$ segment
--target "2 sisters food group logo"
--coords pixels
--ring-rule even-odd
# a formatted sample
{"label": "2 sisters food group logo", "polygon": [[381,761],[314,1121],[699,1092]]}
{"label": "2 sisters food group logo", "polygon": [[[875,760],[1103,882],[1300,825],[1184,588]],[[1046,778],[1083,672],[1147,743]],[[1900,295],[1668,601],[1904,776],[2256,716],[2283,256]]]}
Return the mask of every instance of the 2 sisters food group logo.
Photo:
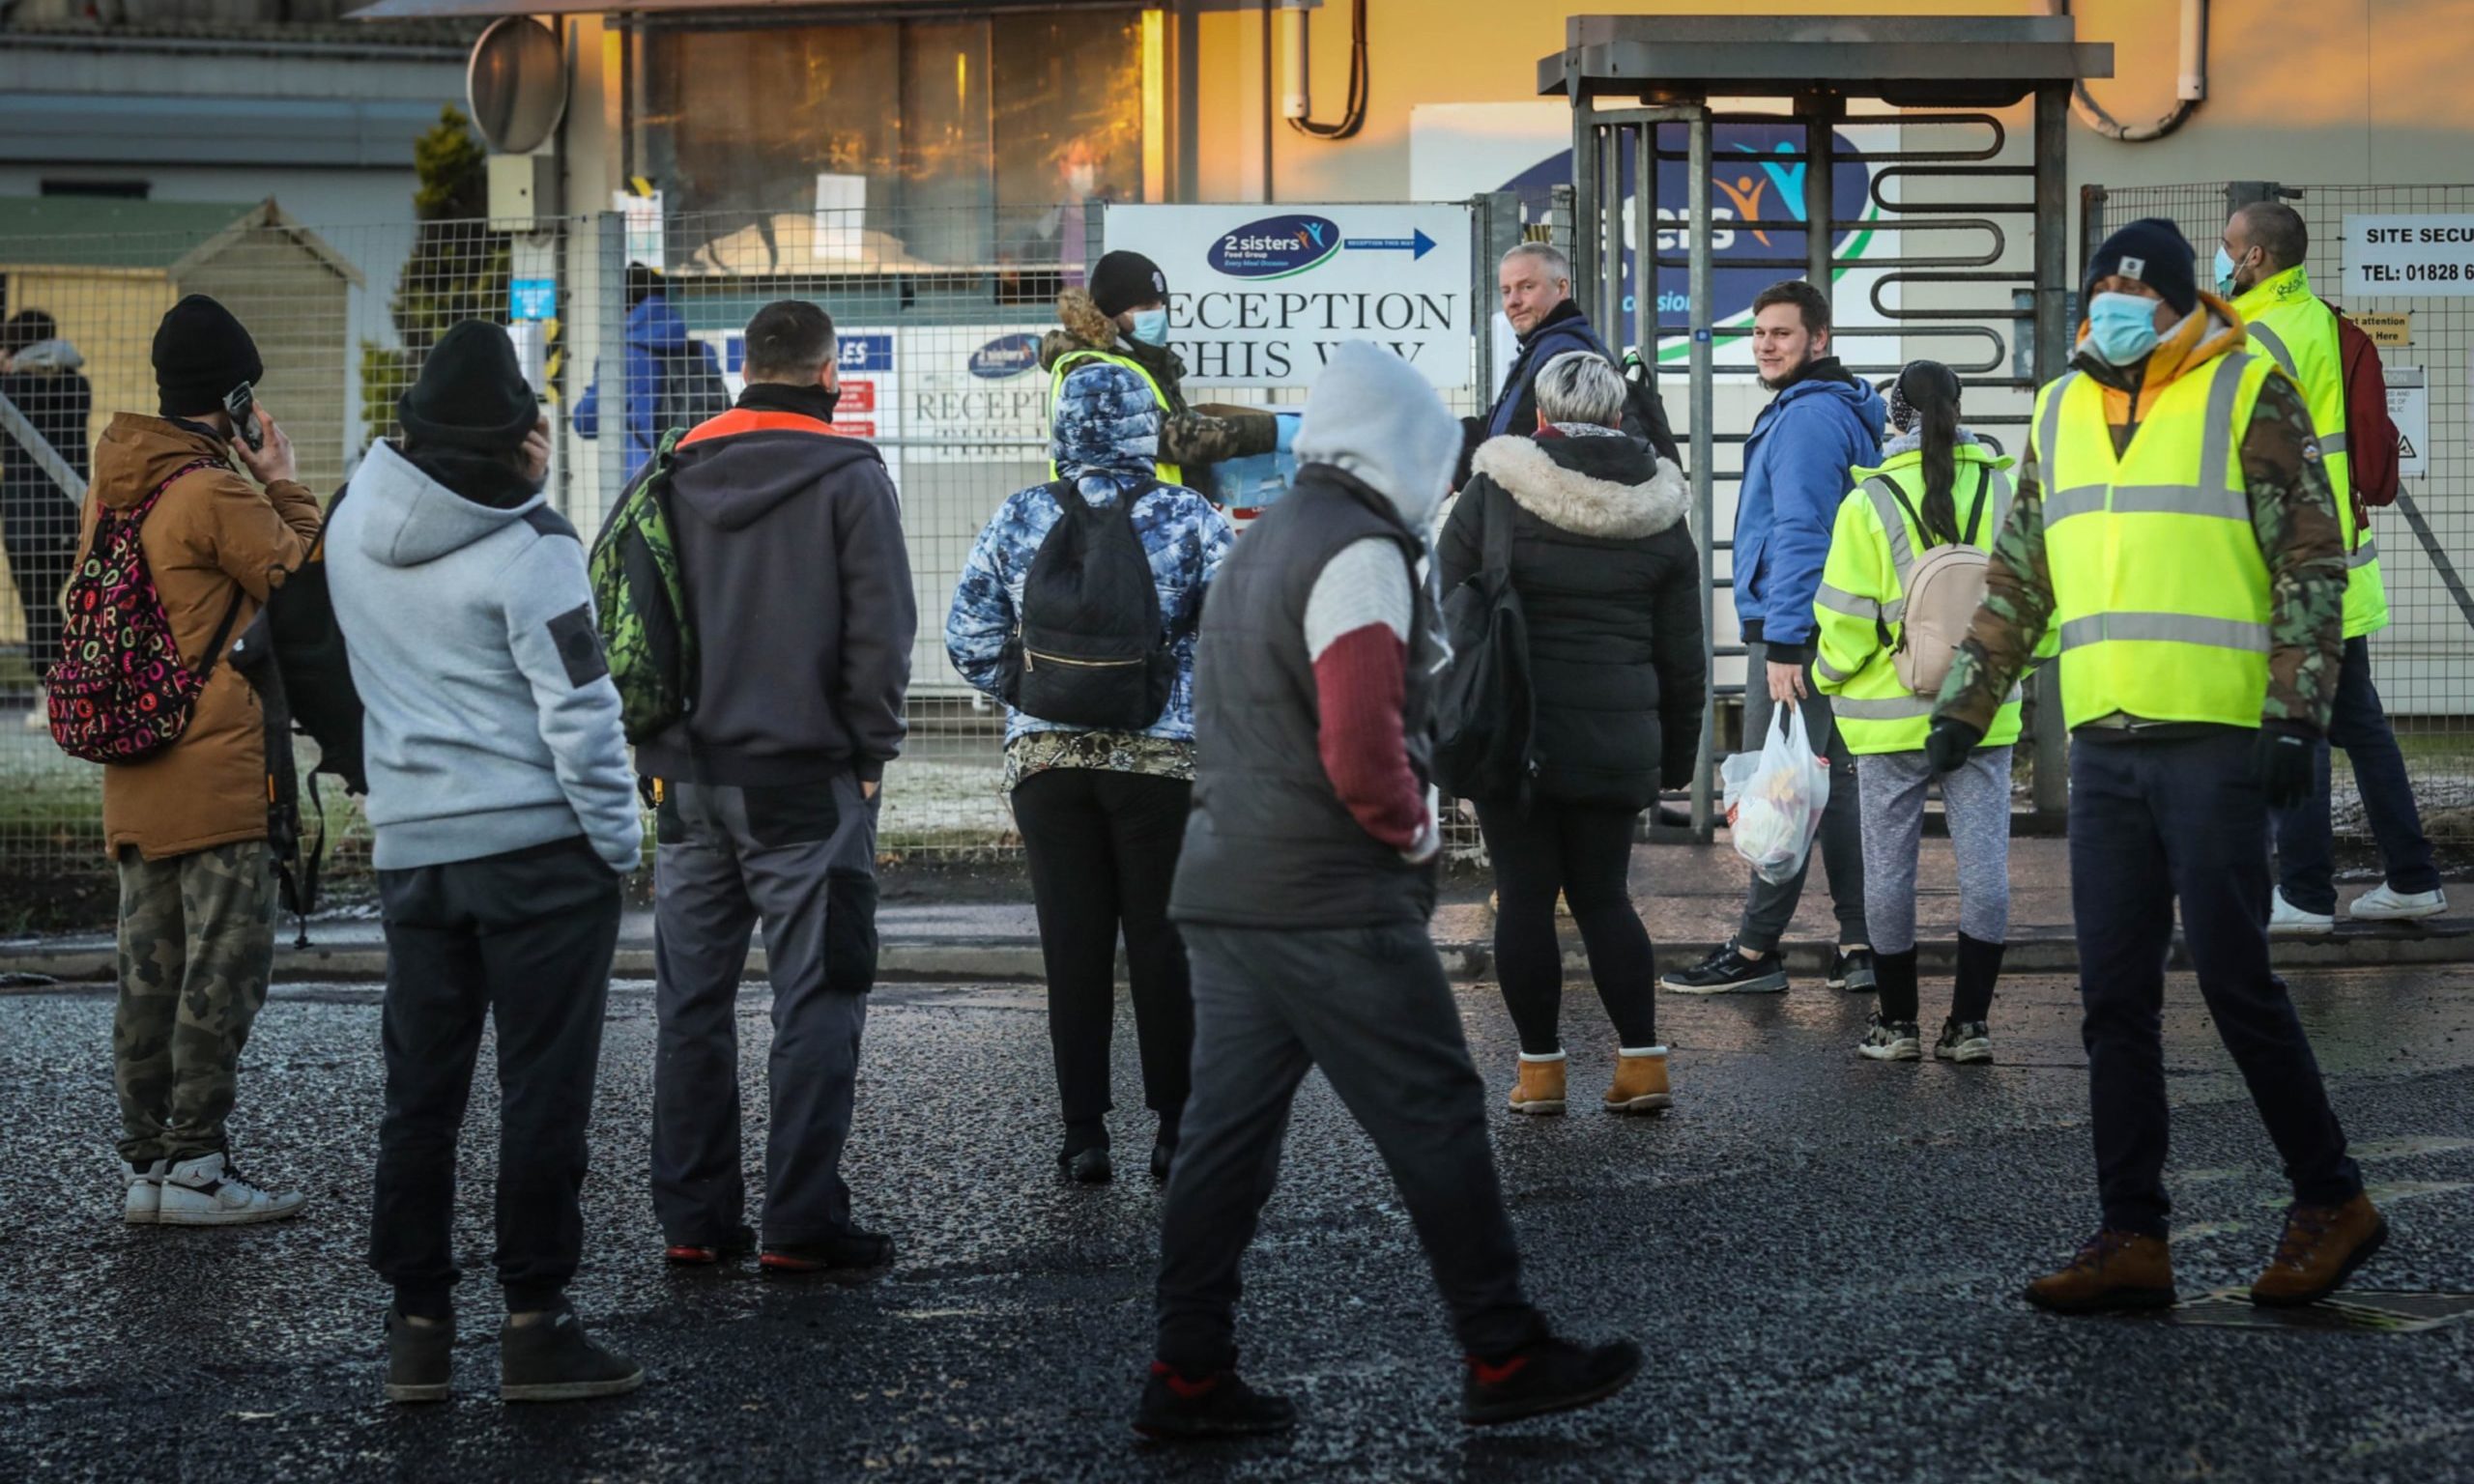
{"label": "2 sisters food group logo", "polygon": [[1254,220],[1222,235],[1205,255],[1211,269],[1233,277],[1249,279],[1276,279],[1303,273],[1330,260],[1342,247],[1338,225],[1328,218],[1306,214],[1287,214]]}
{"label": "2 sisters food group logo", "polygon": [[[1738,228],[1737,222],[1801,223],[1807,219],[1805,132],[1799,125],[1719,125],[1714,128],[1712,189],[1714,322],[1722,327],[1744,318],[1756,294],[1778,280],[1802,275],[1808,234],[1798,225]],[[1842,131],[1834,135],[1836,157],[1830,189],[1834,256],[1860,261],[1876,240],[1870,221],[1881,213],[1872,196],[1875,166]],[[1686,161],[1660,158],[1654,174],[1657,252],[1681,259],[1690,249],[1683,224],[1690,186]],[[1520,195],[1526,220],[1542,219],[1552,186],[1571,181],[1572,155],[1568,150],[1548,157],[1497,188]],[[1634,251],[1636,214],[1641,208],[1634,153],[1626,148],[1620,174],[1625,202],[1624,302],[1628,320],[1640,281]],[[1661,330],[1679,333],[1688,328],[1687,270],[1679,264],[1660,268],[1656,307]],[[1683,125],[1670,125],[1659,128],[1658,152],[1682,154],[1688,143]],[[1682,354],[1680,344],[1667,347],[1666,354]]]}
{"label": "2 sisters food group logo", "polygon": [[999,336],[987,342],[970,354],[966,364],[970,376],[986,380],[999,380],[1022,373],[1036,366],[1041,346],[1041,335],[1031,332],[1018,332]]}

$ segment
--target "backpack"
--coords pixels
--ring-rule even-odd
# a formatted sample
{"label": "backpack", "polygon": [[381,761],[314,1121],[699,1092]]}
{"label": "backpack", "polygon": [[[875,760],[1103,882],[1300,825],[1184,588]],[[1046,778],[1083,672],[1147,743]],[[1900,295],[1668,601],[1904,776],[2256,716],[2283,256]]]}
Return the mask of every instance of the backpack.
{"label": "backpack", "polygon": [[1096,729],[1139,730],[1154,726],[1167,707],[1177,667],[1164,634],[1164,617],[1150,562],[1135,528],[1135,506],[1159,483],[1151,480],[1127,491],[1108,509],[1094,507],[1068,478],[1046,486],[1061,514],[1044,539],[1026,575],[1016,629],[1000,656],[1000,691],[1008,705],[1039,721]]}
{"label": "backpack", "polygon": [[[1961,540],[1935,545],[1898,573],[1904,594],[1903,616],[1892,656],[1893,670],[1899,680],[1916,697],[1938,697],[1985,593],[1989,553],[1976,542],[1993,485],[1989,474],[1967,519]],[[1930,535],[1905,491],[1886,475],[1878,476],[1919,534]]]}
{"label": "backpack", "polygon": [[733,398],[706,347],[699,343],[691,343],[684,352],[663,354],[659,360],[660,389],[655,401],[655,416],[651,436],[657,441],[664,432],[691,430],[709,418],[731,410]]}
{"label": "backpack", "polygon": [[1648,445],[1656,456],[1682,467],[1682,450],[1671,429],[1663,402],[1648,379],[1648,370],[1637,349],[1626,350],[1622,366],[1625,389],[1623,431]]}
{"label": "backpack", "polygon": [[[2336,316],[2346,417],[2346,440],[2352,494],[2359,508],[2393,505],[2401,490],[2400,435],[2389,413],[2383,364],[2375,342],[2339,308],[2329,305]],[[2358,544],[2364,524],[2358,507],[2356,523]]]}
{"label": "backpack", "polygon": [[127,765],[157,756],[178,742],[189,724],[197,701],[222,654],[245,593],[238,585],[197,670],[184,664],[140,540],[142,523],[172,485],[193,471],[225,467],[216,459],[198,459],[178,469],[135,506],[124,512],[99,511],[89,551],[63,594],[65,614],[61,658],[48,674],[48,718],[54,741],[66,754],[87,761]]}
{"label": "backpack", "polygon": [[1533,754],[1536,711],[1525,613],[1510,580],[1513,513],[1509,494],[1489,479],[1485,495],[1482,565],[1446,597],[1442,614],[1453,657],[1436,692],[1437,740],[1433,763],[1438,785],[1459,798],[1525,800],[1538,767]]}
{"label": "backpack", "polygon": [[692,711],[699,669],[692,616],[671,506],[675,450],[688,429],[673,424],[662,433],[653,456],[613,508],[591,546],[588,564],[593,601],[611,675],[621,700],[623,732],[631,743],[646,742]]}

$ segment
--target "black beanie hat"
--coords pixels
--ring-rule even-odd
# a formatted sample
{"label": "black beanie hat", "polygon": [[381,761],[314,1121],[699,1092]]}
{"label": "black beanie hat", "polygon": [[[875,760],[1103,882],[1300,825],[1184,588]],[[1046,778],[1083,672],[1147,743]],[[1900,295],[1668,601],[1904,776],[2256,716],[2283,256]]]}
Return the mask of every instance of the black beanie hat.
{"label": "black beanie hat", "polygon": [[2082,292],[2082,316],[2094,296],[2093,286],[2099,279],[2116,275],[2140,281],[2151,288],[2177,313],[2187,315],[2199,305],[2194,249],[2174,222],[2155,216],[2135,220],[2110,235],[2090,260]]}
{"label": "black beanie hat", "polygon": [[158,389],[159,414],[167,418],[222,410],[226,395],[243,383],[256,383],[265,374],[262,361],[250,334],[221,303],[201,294],[183,298],[161,319],[152,344],[152,362]]}
{"label": "black beanie hat", "polygon": [[429,351],[415,385],[398,401],[398,417],[410,441],[417,444],[442,444],[489,452],[506,451],[519,447],[540,418],[536,395],[523,374],[510,337],[502,326],[469,319],[452,326]]}
{"label": "black beanie hat", "polygon": [[1089,292],[1101,313],[1112,317],[1134,307],[1166,300],[1165,274],[1151,259],[1132,251],[1119,250],[1106,253],[1090,271]]}

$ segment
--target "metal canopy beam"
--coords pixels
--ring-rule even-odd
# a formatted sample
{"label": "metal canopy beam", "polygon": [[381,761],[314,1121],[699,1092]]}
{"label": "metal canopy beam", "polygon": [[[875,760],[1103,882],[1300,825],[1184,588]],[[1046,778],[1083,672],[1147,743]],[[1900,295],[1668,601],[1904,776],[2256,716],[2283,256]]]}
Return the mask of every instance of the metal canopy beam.
{"label": "metal canopy beam", "polygon": [[1571,15],[1565,49],[1539,60],[1538,94],[1572,98],[1614,95],[1667,99],[1787,96],[1822,92],[1913,103],[2014,102],[2038,85],[2113,76],[2112,44],[2078,42],[2070,16],[1655,16]]}

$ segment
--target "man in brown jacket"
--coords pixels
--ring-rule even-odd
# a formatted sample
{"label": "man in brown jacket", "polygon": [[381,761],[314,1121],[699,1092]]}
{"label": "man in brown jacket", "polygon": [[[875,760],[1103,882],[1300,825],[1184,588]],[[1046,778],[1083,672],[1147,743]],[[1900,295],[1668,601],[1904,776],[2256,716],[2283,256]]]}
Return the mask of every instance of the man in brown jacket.
{"label": "man in brown jacket", "polygon": [[[304,1195],[265,1191],[242,1177],[229,1159],[224,1123],[234,1103],[238,1059],[266,994],[272,965],[275,893],[268,832],[268,792],[263,720],[253,692],[225,657],[215,665],[186,730],[174,746],[139,763],[104,767],[103,828],[119,872],[119,998],[112,1042],[127,1170],[126,1220],[135,1224],[225,1225],[282,1219],[300,1211]],[[270,414],[256,412],[264,447],[252,450],[222,409],[228,392],[262,376],[262,361],[245,328],[215,300],[190,295],[165,314],[152,345],[161,416],[117,413],[97,451],[76,559],[84,565],[101,510],[127,510],[162,489],[141,530],[141,546],[185,664],[204,667],[211,649],[244,632],[269,593],[310,551],[323,520],[315,497],[296,479],[291,443]],[[232,468],[235,457],[258,484]]]}

